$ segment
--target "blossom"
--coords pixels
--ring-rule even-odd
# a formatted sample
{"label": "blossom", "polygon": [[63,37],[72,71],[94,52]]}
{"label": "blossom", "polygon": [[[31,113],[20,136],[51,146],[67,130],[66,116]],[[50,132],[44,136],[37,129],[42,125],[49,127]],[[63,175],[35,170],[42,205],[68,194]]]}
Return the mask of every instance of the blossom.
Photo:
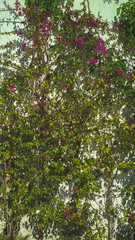
{"label": "blossom", "polygon": [[91,27],[91,28],[95,26],[96,25],[100,24],[102,22],[100,20],[96,19],[92,18],[94,17],[91,17],[87,18],[86,28],[87,26],[87,28]]}
{"label": "blossom", "polygon": [[66,89],[69,89],[71,87],[68,85],[66,85]]}
{"label": "blossom", "polygon": [[11,91],[12,93],[16,91],[16,88],[13,83],[9,88],[10,89],[10,93]]}
{"label": "blossom", "polygon": [[98,61],[98,60],[94,58],[90,60],[89,63],[90,64],[97,63]]}
{"label": "blossom", "polygon": [[40,9],[37,8],[33,10],[36,12],[39,12],[40,14]]}
{"label": "blossom", "polygon": [[102,75],[105,71],[106,73],[106,69],[101,69],[101,73]]}
{"label": "blossom", "polygon": [[72,11],[71,10],[67,12],[67,15],[69,15]]}
{"label": "blossom", "polygon": [[17,36],[22,35],[22,30],[20,28],[17,32]]}
{"label": "blossom", "polygon": [[80,38],[76,38],[75,40],[75,44],[79,47],[82,47],[83,45],[84,44],[79,44],[83,42],[83,38],[81,36]]}
{"label": "blossom", "polygon": [[22,46],[22,48],[25,48],[26,47],[26,43],[23,43]]}
{"label": "blossom", "polygon": [[83,38],[81,36],[80,38],[77,39],[76,37],[75,42],[77,44],[81,42],[83,42]]}
{"label": "blossom", "polygon": [[68,41],[64,40],[64,43],[66,44],[70,43]]}
{"label": "blossom", "polygon": [[132,74],[132,72],[128,72],[128,78],[131,78]]}
{"label": "blossom", "polygon": [[23,79],[25,77],[23,75],[19,75],[21,76],[19,77]]}
{"label": "blossom", "polygon": [[110,86],[109,89],[110,90],[112,90],[114,88]]}
{"label": "blossom", "polygon": [[98,43],[95,50],[96,52],[100,51],[101,53],[102,54],[106,52],[106,49],[104,45],[105,45],[105,43],[103,39],[98,38],[97,41]]}
{"label": "blossom", "polygon": [[133,120],[129,117],[127,117],[126,120],[127,124],[131,123],[132,121]]}
{"label": "blossom", "polygon": [[12,121],[10,121],[9,125],[12,127],[15,123]]}
{"label": "blossom", "polygon": [[42,61],[41,64],[45,66],[47,64],[47,60],[46,62]]}
{"label": "blossom", "polygon": [[18,9],[16,10],[20,9],[20,3],[19,2],[15,2],[15,4],[14,4],[16,9]]}
{"label": "blossom", "polygon": [[122,70],[118,70],[117,73],[119,76],[125,76],[124,71]]}
{"label": "blossom", "polygon": [[45,36],[46,34],[50,29],[49,24],[44,25],[42,27],[42,31]]}

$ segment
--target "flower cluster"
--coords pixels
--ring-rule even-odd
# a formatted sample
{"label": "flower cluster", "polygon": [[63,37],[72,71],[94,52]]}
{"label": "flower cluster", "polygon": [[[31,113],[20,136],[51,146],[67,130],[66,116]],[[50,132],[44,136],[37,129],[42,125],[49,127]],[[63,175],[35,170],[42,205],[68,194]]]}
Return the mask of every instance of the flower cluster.
{"label": "flower cluster", "polygon": [[94,17],[91,17],[87,18],[86,28],[87,26],[87,28],[91,28],[95,26],[100,24],[102,22],[100,20],[96,19],[92,18]]}
{"label": "flower cluster", "polygon": [[17,36],[21,36],[23,32],[22,31],[20,28],[17,32]]}
{"label": "flower cluster", "polygon": [[18,90],[16,88],[13,83],[9,88],[10,89],[10,93],[11,91],[12,93]]}
{"label": "flower cluster", "polygon": [[80,43],[84,42],[83,41],[83,38],[81,36],[80,38],[76,38],[75,41],[76,46],[81,47],[84,45]]}
{"label": "flower cluster", "polygon": [[90,60],[89,63],[89,64],[98,63],[98,60],[94,58]]}
{"label": "flower cluster", "polygon": [[135,224],[135,213],[131,212],[127,213],[129,214],[128,217],[128,222],[133,225]]}
{"label": "flower cluster", "polygon": [[34,8],[34,11],[40,13],[40,9],[36,8],[35,10]]}
{"label": "flower cluster", "polygon": [[128,72],[128,74],[124,73],[124,71],[122,70],[118,70],[117,73],[117,75],[122,76],[122,77],[127,76],[129,80],[132,76],[132,72]]}
{"label": "flower cluster", "polygon": [[64,215],[68,218],[70,218],[72,215],[72,211],[68,209],[65,209],[64,211]]}
{"label": "flower cluster", "polygon": [[132,76],[132,72],[128,72],[128,78],[131,78]]}
{"label": "flower cluster", "polygon": [[22,46],[22,48],[25,48],[26,47],[26,43],[23,43]]}
{"label": "flower cluster", "polygon": [[126,74],[125,75],[123,70],[118,70],[117,73],[117,75],[121,76],[125,76]]}
{"label": "flower cluster", "polygon": [[44,19],[43,23],[41,27],[41,30],[44,35],[46,35],[46,34],[50,29],[49,23],[47,23],[47,18],[45,16]]}
{"label": "flower cluster", "polygon": [[59,45],[62,40],[60,37],[55,37],[53,38],[57,40],[57,45]]}
{"label": "flower cluster", "polygon": [[19,2],[15,2],[15,5],[14,3],[16,10],[20,10],[20,8],[21,4]]}
{"label": "flower cluster", "polygon": [[97,41],[97,45],[95,50],[96,52],[100,52],[100,54],[105,54],[106,52],[105,43],[102,39],[98,38]]}

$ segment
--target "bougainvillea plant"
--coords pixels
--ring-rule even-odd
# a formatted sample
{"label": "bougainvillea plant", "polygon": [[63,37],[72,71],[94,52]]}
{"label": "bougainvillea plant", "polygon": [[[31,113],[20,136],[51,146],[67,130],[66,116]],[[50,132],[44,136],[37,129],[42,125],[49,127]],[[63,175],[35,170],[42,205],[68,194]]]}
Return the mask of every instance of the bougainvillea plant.
{"label": "bougainvillea plant", "polygon": [[[59,20],[55,11],[41,11],[32,3],[30,8],[24,8],[16,1],[16,9],[22,20],[22,29],[18,29],[17,33],[20,43],[19,47],[15,48],[16,42],[5,44],[1,58],[3,74],[1,78],[1,160],[0,165],[2,174],[0,180],[2,184],[1,195],[1,204],[2,214],[5,224],[3,235],[17,240],[23,216],[27,216],[26,228],[30,226],[34,238],[41,240],[45,237],[54,236],[60,239],[103,239],[107,234],[109,240],[113,236],[115,222],[123,221],[125,211],[129,212],[128,201],[133,199],[132,194],[134,190],[134,186],[128,174],[133,175],[135,166],[134,161],[135,126],[134,71],[125,53],[118,38],[119,32],[115,25],[110,26],[107,22],[90,15],[83,11],[73,10],[70,3],[60,7],[62,11]],[[116,198],[121,194],[121,202],[117,204]]]}

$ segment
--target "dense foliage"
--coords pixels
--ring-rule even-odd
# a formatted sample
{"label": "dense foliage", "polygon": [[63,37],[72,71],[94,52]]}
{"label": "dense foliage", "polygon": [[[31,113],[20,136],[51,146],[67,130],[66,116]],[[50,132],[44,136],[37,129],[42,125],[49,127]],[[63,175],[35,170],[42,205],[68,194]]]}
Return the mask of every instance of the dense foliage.
{"label": "dense foliage", "polygon": [[[135,224],[134,218],[135,188],[133,179],[135,166],[134,160],[135,128],[135,109],[134,86],[135,79],[130,52],[127,58],[122,47],[122,43],[119,39],[119,29],[115,24],[110,25],[101,19],[97,19],[83,10],[81,11],[73,10],[70,2],[62,7],[59,18],[56,12],[49,9],[42,11],[32,3],[30,8],[21,8],[20,4],[16,1],[16,8],[22,20],[22,29],[18,29],[17,34],[20,40],[20,46],[16,47],[16,42],[10,42],[3,46],[3,53],[0,58],[3,72],[1,79],[1,157],[0,165],[1,173],[1,216],[5,224],[3,234],[5,238],[17,239],[23,217],[27,216],[25,227],[31,227],[34,239],[42,240],[44,236],[55,236],[60,240],[103,239],[108,235],[108,240],[115,234],[122,240],[124,235],[125,240],[133,236]],[[128,226],[128,235],[122,233],[122,226]],[[120,202],[115,201],[120,196]]]}
{"label": "dense foliage", "polygon": [[119,18],[119,21],[122,25],[122,31],[130,38],[134,37],[135,29],[135,4],[134,0],[130,0],[125,3],[122,3],[118,9],[117,10],[117,14]]}

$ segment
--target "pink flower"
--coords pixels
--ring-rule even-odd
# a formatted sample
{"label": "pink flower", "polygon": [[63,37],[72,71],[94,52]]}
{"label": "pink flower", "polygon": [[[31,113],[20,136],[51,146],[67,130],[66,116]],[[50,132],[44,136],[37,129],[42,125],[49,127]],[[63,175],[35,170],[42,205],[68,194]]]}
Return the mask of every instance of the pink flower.
{"label": "pink flower", "polygon": [[106,52],[106,49],[104,45],[105,45],[105,43],[103,39],[98,38],[97,40],[98,42],[97,46],[95,50],[97,53],[98,51],[102,53],[100,54],[102,54]]}
{"label": "pink flower", "polygon": [[17,32],[17,36],[20,35],[22,35],[22,30],[20,28]]}
{"label": "pink flower", "polygon": [[90,27],[91,28],[95,26],[96,25],[100,24],[102,22],[100,20],[96,19],[92,18],[94,17],[91,17],[87,18],[87,20],[86,27],[89,28]]}
{"label": "pink flower", "polygon": [[131,123],[132,121],[133,120],[129,117],[127,117],[126,120],[127,124]]}
{"label": "pink flower", "polygon": [[22,48],[25,48],[26,47],[26,43],[23,43],[22,46]]}
{"label": "pink flower", "polygon": [[114,89],[110,86],[109,89],[110,90]]}
{"label": "pink flower", "polygon": [[49,159],[47,155],[48,154],[44,154],[44,158],[47,160],[49,160]]}
{"label": "pink flower", "polygon": [[68,85],[66,85],[66,89],[69,89],[71,87]]}
{"label": "pink flower", "polygon": [[15,86],[14,85],[13,83],[9,88],[10,89],[10,93],[11,91],[12,93],[16,91],[17,91]]}
{"label": "pink flower", "polygon": [[101,69],[101,73],[102,75],[105,71],[106,73],[106,69]]}
{"label": "pink flower", "polygon": [[83,42],[83,38],[81,36],[80,38],[77,39],[76,37],[75,42],[77,44],[81,42]]}
{"label": "pink flower", "polygon": [[40,63],[44,66],[48,63],[43,61]]}
{"label": "pink flower", "polygon": [[44,34],[45,36],[46,34],[50,29],[49,24],[46,24],[42,26],[42,31]]}
{"label": "pink flower", "polygon": [[15,2],[15,4],[14,4],[16,9],[18,10],[20,6],[20,3],[19,2]]}
{"label": "pink flower", "polygon": [[75,39],[75,43],[78,47],[82,47],[83,45],[84,44],[79,44],[83,42],[83,38],[81,37],[77,39]]}
{"label": "pink flower", "polygon": [[68,44],[69,42],[65,40],[64,39],[64,43]]}
{"label": "pink flower", "polygon": [[14,125],[14,122],[12,121],[10,121],[9,125],[12,126]]}
{"label": "pink flower", "polygon": [[72,11],[71,10],[67,12],[67,15],[69,15]]}
{"label": "pink flower", "polygon": [[132,76],[132,72],[128,72],[128,78],[130,79]]}
{"label": "pink flower", "polygon": [[125,74],[122,74],[125,72],[122,70],[118,70],[117,73],[119,76],[125,76]]}
{"label": "pink flower", "polygon": [[89,63],[89,64],[98,63],[98,60],[94,58],[90,60]]}
{"label": "pink flower", "polygon": [[33,10],[36,12],[39,12],[40,14],[40,9],[37,8]]}

